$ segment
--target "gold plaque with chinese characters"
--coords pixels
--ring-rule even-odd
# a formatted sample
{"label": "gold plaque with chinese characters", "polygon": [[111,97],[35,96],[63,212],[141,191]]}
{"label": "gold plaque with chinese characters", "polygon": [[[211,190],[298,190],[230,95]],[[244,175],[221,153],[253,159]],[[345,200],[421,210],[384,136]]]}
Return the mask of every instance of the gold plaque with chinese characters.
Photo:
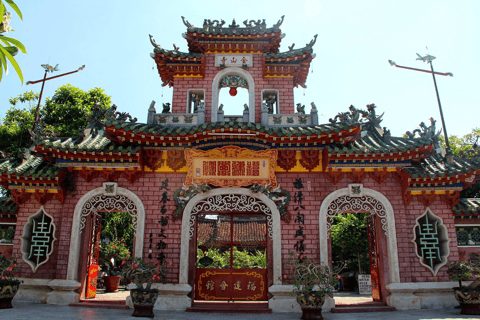
{"label": "gold plaque with chinese characters", "polygon": [[204,184],[206,183],[221,187],[238,187],[259,184],[263,185],[267,184],[272,187],[276,187],[277,183],[275,173],[275,166],[277,158],[277,150],[267,150],[255,151],[248,149],[235,146],[227,146],[206,151],[191,149],[185,149],[185,155],[188,170],[185,183],[186,187],[195,184]]}

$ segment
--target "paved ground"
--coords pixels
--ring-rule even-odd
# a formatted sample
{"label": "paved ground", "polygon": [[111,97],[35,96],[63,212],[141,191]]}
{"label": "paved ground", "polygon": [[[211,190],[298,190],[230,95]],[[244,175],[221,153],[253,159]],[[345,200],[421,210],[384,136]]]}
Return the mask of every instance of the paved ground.
{"label": "paved ground", "polygon": [[[131,314],[133,310],[101,309],[96,309],[38,304],[34,304],[19,302],[13,302],[14,308],[0,310],[0,320],[62,320],[66,319],[79,320],[87,319],[104,320],[132,320]],[[461,316],[458,309],[448,309],[444,310],[424,310],[366,313],[357,313],[343,314],[323,313],[326,320],[348,320],[352,319],[365,320],[378,320],[376,319],[401,320],[438,319],[448,320],[459,319],[480,319],[480,316]],[[229,314],[207,313],[165,312],[159,311],[155,311],[155,319],[160,320],[195,320],[199,319],[218,320],[276,320],[299,319],[300,313],[251,314]]]}
{"label": "paved ground", "polygon": [[124,300],[130,295],[130,291],[126,290],[123,288],[119,288],[118,292],[112,293],[105,293],[105,289],[101,289],[97,290],[97,294],[94,300]]}

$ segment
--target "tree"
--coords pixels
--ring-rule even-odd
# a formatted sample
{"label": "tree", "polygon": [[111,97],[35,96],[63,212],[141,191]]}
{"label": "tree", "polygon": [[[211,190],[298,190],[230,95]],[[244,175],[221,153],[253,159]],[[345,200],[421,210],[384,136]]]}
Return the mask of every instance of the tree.
{"label": "tree", "polygon": [[331,233],[332,257],[332,261],[337,262],[346,262],[346,271],[370,272],[369,265],[368,244],[367,225],[366,220],[370,213],[359,213],[355,214],[349,213],[344,214],[339,214],[332,219]]}
{"label": "tree", "polygon": [[[4,70],[6,75],[8,74],[8,69],[7,60],[10,62],[16,71],[22,83],[23,83],[23,75],[21,69],[16,61],[13,56],[17,54],[19,50],[26,54],[26,50],[23,44],[19,41],[13,38],[4,36],[3,34],[10,31],[14,31],[9,25],[11,18],[11,13],[7,11],[6,7],[2,0],[0,0],[0,15],[1,19],[0,24],[0,81],[2,80]],[[16,12],[19,17],[23,20],[22,14],[20,10],[17,6],[14,1],[10,0],[4,0]]]}
{"label": "tree", "polygon": [[[454,135],[449,137],[450,146],[454,155],[460,157],[470,159],[476,158],[480,158],[480,141],[479,143],[480,135],[480,128],[474,128],[471,132],[461,137],[458,137]],[[480,197],[480,181],[478,181],[470,187],[464,190],[460,193],[460,197],[465,198],[469,198]]]}
{"label": "tree", "polygon": [[46,99],[45,106],[42,111],[42,120],[47,127],[53,127],[55,133],[62,137],[69,137],[77,135],[79,129],[86,128],[88,124],[88,117],[91,113],[92,107],[97,103],[106,108],[110,107],[111,103],[111,97],[106,95],[103,89],[99,88],[94,88],[88,91],[88,92],[70,85],[70,83],[56,89],[54,96]]}
{"label": "tree", "polygon": [[[29,91],[14,98],[10,98],[9,102],[11,106],[2,120],[0,126],[0,148],[5,154],[9,154],[16,156],[24,149],[29,147],[31,145],[30,136],[28,130],[32,128],[34,121],[34,117],[36,105],[39,98],[39,93],[33,93],[33,91]],[[23,108],[16,107],[20,102],[28,105]]]}
{"label": "tree", "polygon": [[[99,103],[102,108],[108,108],[111,104],[111,97],[105,94],[104,90],[100,88],[94,88],[88,91],[85,91],[67,84],[57,89],[53,97],[47,99],[44,107],[40,109],[39,117],[43,122],[47,130],[51,130],[58,136],[76,136],[79,130],[86,128],[88,124],[87,116],[91,115],[91,108],[95,103]],[[14,156],[23,153],[24,148],[29,148],[32,144],[28,130],[32,129],[39,94],[30,91],[13,98],[8,99],[11,106],[2,120],[0,126],[0,149],[5,153],[9,153]],[[28,104],[21,109],[19,103]]]}

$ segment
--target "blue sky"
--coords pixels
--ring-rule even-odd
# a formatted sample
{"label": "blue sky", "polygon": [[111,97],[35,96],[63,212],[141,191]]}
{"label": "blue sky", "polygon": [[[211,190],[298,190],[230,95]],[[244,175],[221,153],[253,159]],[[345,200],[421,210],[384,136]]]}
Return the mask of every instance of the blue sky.
{"label": "blue sky", "polygon": [[[68,83],[86,90],[95,87],[103,87],[121,111],[127,111],[144,123],[151,100],[157,101],[157,112],[161,103],[171,102],[172,88],[161,88],[161,80],[149,54],[154,51],[147,35],[152,34],[157,43],[168,49],[173,49],[173,43],[180,47],[180,51],[187,51],[186,41],[180,35],[187,31],[181,20],[182,14],[192,24],[200,26],[204,19],[223,19],[229,23],[235,18],[238,23],[247,19],[266,19],[267,26],[271,26],[285,14],[285,20],[281,28],[285,35],[280,50],[285,51],[294,42],[299,49],[319,34],[314,49],[317,57],[313,60],[307,82],[308,89],[295,89],[295,101],[307,105],[314,101],[319,110],[320,122],[325,123],[339,112],[346,111],[351,104],[360,109],[374,102],[379,113],[385,112],[383,124],[396,136],[415,129],[420,122],[435,118],[439,129],[441,123],[431,75],[392,67],[388,63],[389,58],[400,65],[426,69],[430,66],[416,60],[416,53],[424,54],[428,52],[438,58],[434,62],[435,71],[454,73],[454,77],[436,77],[449,135],[463,135],[480,126],[477,114],[480,103],[478,89],[480,73],[478,54],[480,47],[480,1],[420,1],[328,0],[268,1],[176,1],[68,0],[16,0],[25,17],[22,22],[13,14],[12,25],[16,32],[7,34],[25,43],[27,54],[17,54],[17,60],[23,71],[25,81],[42,79],[44,72],[40,64],[58,65],[61,71],[52,75],[75,70],[85,63],[86,67],[82,72],[46,82],[44,96],[51,96],[59,86]],[[2,118],[9,106],[7,99],[29,90],[40,91],[41,84],[29,85],[22,84],[11,67],[10,71],[0,84],[0,114]]]}

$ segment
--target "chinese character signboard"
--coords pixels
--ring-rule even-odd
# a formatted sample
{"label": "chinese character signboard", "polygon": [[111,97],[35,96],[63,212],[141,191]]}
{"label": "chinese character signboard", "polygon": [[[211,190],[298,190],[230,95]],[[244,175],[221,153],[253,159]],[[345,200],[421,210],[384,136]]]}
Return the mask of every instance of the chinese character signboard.
{"label": "chinese character signboard", "polygon": [[222,66],[229,67],[240,67],[244,66],[251,67],[253,66],[253,62],[252,55],[248,54],[216,54],[215,57],[215,66],[218,67]]}
{"label": "chinese character signboard", "polygon": [[256,184],[264,185],[267,184],[272,187],[276,187],[277,183],[275,173],[275,165],[277,158],[277,150],[271,150],[255,151],[234,146],[228,146],[206,151],[191,149],[185,149],[185,155],[188,170],[185,185],[190,186],[194,184],[203,184],[207,183],[221,187],[238,187]]}

